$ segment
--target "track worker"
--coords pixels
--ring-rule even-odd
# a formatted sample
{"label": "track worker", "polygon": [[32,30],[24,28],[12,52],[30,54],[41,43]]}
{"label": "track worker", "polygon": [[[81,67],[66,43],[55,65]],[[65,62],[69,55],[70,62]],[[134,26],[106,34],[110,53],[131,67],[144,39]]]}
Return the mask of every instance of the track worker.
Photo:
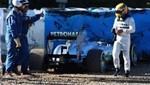
{"label": "track worker", "polygon": [[12,3],[14,7],[13,8],[9,13],[6,18],[6,34],[5,38],[6,42],[7,54],[5,65],[4,63],[2,73],[4,76],[5,72],[5,70],[10,77],[14,76],[12,74],[12,73],[14,69],[14,65],[17,61],[16,59],[18,48],[22,47],[21,46],[20,40],[20,36],[19,36],[22,30],[22,19],[21,12],[23,8],[22,0],[12,0]]}
{"label": "track worker", "polygon": [[113,49],[112,53],[114,66],[116,71],[115,70],[114,76],[117,76],[120,72],[120,62],[119,55],[122,50],[123,53],[124,67],[125,73],[125,77],[129,77],[130,71],[130,54],[129,56],[130,48],[130,42],[131,44],[130,34],[135,32],[135,22],[133,18],[133,16],[132,18],[129,14],[129,11],[127,5],[123,3],[119,3],[115,8],[115,12],[116,18],[115,18],[113,27],[111,31],[116,35],[116,40],[114,42]]}
{"label": "track worker", "polygon": [[39,14],[35,14],[37,15],[30,17],[26,15],[28,14],[26,14],[28,10],[29,6],[29,1],[28,0],[24,0],[26,1],[22,3],[26,6],[23,7],[25,7],[22,11],[23,15],[22,16],[22,31],[20,37],[20,41],[22,46],[19,51],[20,55],[21,56],[18,56],[19,59],[17,60],[20,60],[20,64],[19,62],[18,65],[21,64],[21,70],[23,74],[24,75],[30,75],[29,71],[28,73],[29,59],[29,48],[27,36],[28,30],[30,29],[30,25],[31,27],[33,23],[40,19],[40,17],[43,17],[44,16],[43,12]]}

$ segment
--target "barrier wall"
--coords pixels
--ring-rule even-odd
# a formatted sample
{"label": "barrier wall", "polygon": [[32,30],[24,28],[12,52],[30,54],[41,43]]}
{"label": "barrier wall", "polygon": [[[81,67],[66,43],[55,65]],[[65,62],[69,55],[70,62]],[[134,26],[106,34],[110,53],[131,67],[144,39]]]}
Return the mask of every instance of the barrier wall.
{"label": "barrier wall", "polygon": [[[85,9],[81,9],[73,8],[75,9],[61,10],[48,10],[46,11],[45,22],[45,36],[48,36],[48,33],[51,31],[63,31],[68,32],[73,31],[77,31],[81,30],[80,26],[86,26],[87,28],[85,29],[87,33],[87,39],[90,41],[97,41],[102,39],[110,43],[113,41],[113,35],[111,32],[111,31],[115,17],[114,11],[113,10],[105,9],[95,9],[89,10]],[[136,31],[135,33],[131,35],[132,43],[133,44],[135,44],[137,48],[138,55],[140,58],[143,54],[148,56],[150,53],[150,40],[148,39],[150,35],[150,10],[148,9],[132,9],[130,13],[132,17],[133,16],[134,17],[136,26]]]}

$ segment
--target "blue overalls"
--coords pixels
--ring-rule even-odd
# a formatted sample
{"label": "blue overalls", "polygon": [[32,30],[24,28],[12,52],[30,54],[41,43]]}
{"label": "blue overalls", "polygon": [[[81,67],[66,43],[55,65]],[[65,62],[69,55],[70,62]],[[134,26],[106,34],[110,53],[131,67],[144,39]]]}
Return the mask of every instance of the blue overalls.
{"label": "blue overalls", "polygon": [[14,64],[18,61],[17,58],[18,48],[16,48],[16,44],[14,40],[14,38],[20,38],[20,36],[19,36],[22,31],[22,20],[21,13],[16,11],[14,8],[9,12],[9,13],[6,18],[6,34],[5,38],[6,42],[7,54],[5,65],[5,68],[8,73],[12,71],[14,67]]}
{"label": "blue overalls", "polygon": [[21,68],[22,72],[26,72],[29,64],[29,51],[28,44],[27,35],[29,27],[29,22],[31,24],[35,22],[40,19],[40,15],[38,14],[32,17],[29,17],[25,14],[23,14],[22,19],[22,26],[23,26],[20,38],[20,41],[22,46],[20,50],[21,55],[20,53],[21,58],[20,56],[21,59],[18,60],[22,60],[20,62],[21,65]]}

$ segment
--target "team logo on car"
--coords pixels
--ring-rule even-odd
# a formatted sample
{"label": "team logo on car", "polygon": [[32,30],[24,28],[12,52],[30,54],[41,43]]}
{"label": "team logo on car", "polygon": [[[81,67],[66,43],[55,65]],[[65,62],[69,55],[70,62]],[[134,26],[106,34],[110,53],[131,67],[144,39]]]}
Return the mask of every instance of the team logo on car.
{"label": "team logo on car", "polygon": [[58,38],[56,39],[60,38],[58,39],[63,39],[76,38],[77,37],[79,33],[77,32],[50,32],[49,34],[49,38]]}

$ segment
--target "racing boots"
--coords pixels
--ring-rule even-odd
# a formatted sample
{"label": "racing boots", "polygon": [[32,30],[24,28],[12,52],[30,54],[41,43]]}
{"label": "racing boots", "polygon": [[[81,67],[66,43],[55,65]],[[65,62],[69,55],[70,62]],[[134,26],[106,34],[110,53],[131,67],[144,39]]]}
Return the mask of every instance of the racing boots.
{"label": "racing boots", "polygon": [[118,68],[116,68],[116,70],[114,74],[112,75],[117,76],[120,74],[120,69]]}
{"label": "racing boots", "polygon": [[129,77],[130,72],[131,71],[127,70],[125,72],[125,77]]}

